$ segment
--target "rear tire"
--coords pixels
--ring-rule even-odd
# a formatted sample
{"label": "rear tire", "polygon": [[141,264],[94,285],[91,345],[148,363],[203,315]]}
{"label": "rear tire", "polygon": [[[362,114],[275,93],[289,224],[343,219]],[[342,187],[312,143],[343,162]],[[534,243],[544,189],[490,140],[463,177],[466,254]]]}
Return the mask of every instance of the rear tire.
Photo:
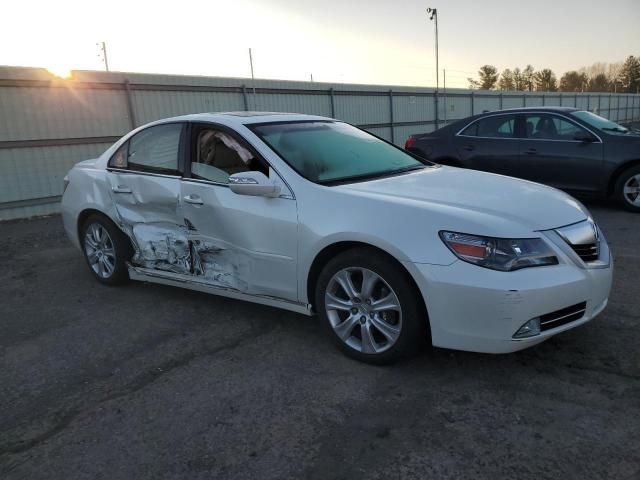
{"label": "rear tire", "polygon": [[615,187],[615,196],[618,201],[622,203],[623,207],[631,212],[640,213],[640,166],[634,166],[622,172],[617,181]]}
{"label": "rear tire", "polygon": [[129,281],[128,271],[126,263],[131,257],[133,253],[129,238],[109,219],[103,215],[93,214],[87,218],[82,227],[80,241],[84,255],[91,272],[97,280],[106,285],[119,285]]}
{"label": "rear tire", "polygon": [[333,340],[345,354],[360,361],[375,364],[388,364],[415,353],[427,338],[427,318],[419,292],[407,274],[395,261],[372,249],[353,249],[341,253],[328,262],[319,275],[315,295],[315,306],[319,317]]}

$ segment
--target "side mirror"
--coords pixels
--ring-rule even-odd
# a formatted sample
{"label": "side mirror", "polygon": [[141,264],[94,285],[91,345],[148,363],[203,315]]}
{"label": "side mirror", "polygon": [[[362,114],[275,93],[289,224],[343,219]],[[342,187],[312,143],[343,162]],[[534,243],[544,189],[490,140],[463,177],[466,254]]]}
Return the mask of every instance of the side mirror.
{"label": "side mirror", "polygon": [[279,197],[281,188],[261,172],[255,171],[249,171],[232,174],[228,179],[230,190],[237,194],[254,196]]}
{"label": "side mirror", "polygon": [[579,132],[574,136],[574,140],[583,142],[588,143],[594,142],[597,140],[594,135],[588,132]]}

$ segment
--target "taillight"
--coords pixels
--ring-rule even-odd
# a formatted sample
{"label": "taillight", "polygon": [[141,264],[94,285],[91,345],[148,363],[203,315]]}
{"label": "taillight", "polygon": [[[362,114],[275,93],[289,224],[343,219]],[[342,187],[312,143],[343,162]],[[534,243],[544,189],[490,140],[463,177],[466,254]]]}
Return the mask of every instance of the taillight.
{"label": "taillight", "polygon": [[405,150],[408,150],[415,145],[416,141],[416,139],[412,136],[411,136],[406,140],[405,145]]}

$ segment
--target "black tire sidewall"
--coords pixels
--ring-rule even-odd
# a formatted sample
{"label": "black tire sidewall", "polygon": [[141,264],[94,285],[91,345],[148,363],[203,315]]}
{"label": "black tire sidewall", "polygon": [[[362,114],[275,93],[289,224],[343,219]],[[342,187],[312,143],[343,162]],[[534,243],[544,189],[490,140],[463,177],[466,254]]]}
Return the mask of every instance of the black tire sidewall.
{"label": "black tire sidewall", "polygon": [[[315,308],[318,316],[333,340],[345,354],[360,361],[380,365],[392,363],[417,351],[419,347],[426,342],[428,320],[420,299],[415,296],[420,294],[407,273],[392,259],[380,252],[370,249],[355,249],[343,252],[328,262],[322,270],[316,283],[315,300]],[[400,336],[394,345],[386,351],[376,354],[366,354],[358,351],[343,342],[333,330],[324,306],[325,293],[330,280],[336,272],[349,267],[359,267],[369,269],[384,279],[398,296],[402,310],[402,326]]]}
{"label": "black tire sidewall", "polygon": [[631,177],[640,174],[640,165],[637,165],[626,170],[622,172],[618,179],[616,183],[615,190],[615,195],[618,202],[620,202],[625,209],[632,212],[640,213],[640,207],[637,207],[630,204],[627,201],[624,197],[623,189],[625,184],[629,179]]}
{"label": "black tire sidewall", "polygon": [[[82,225],[80,242],[83,255],[91,272],[96,279],[102,283],[108,285],[117,285],[129,281],[128,270],[126,263],[131,257],[132,249],[129,241],[121,230],[109,219],[103,215],[95,214],[91,214]],[[113,243],[115,255],[115,267],[111,276],[107,278],[103,278],[96,273],[91,266],[86,253],[85,242],[85,237],[88,229],[91,225],[96,223],[102,226],[108,233]]]}

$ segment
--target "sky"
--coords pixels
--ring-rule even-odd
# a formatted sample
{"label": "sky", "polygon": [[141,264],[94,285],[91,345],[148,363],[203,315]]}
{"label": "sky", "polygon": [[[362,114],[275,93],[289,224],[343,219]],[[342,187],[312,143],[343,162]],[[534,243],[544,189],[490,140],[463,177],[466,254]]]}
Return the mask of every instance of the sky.
{"label": "sky", "polygon": [[252,48],[255,78],[306,80],[329,82],[430,86],[436,83],[435,40],[434,26],[426,12],[427,7],[438,8],[440,86],[443,81],[442,69],[446,70],[447,86],[464,88],[481,65],[492,64],[500,70],[531,64],[537,69],[550,68],[559,76],[565,71],[600,62],[622,61],[629,55],[640,55],[640,0],[616,0],[616,4],[589,0],[423,0],[208,0],[204,1],[42,0],[18,1],[12,0],[3,5],[3,24],[0,30],[0,65],[13,65],[43,67],[61,75],[71,70],[99,70],[105,68],[96,43],[106,41],[110,69],[115,71],[244,77],[250,77],[248,48]]}

